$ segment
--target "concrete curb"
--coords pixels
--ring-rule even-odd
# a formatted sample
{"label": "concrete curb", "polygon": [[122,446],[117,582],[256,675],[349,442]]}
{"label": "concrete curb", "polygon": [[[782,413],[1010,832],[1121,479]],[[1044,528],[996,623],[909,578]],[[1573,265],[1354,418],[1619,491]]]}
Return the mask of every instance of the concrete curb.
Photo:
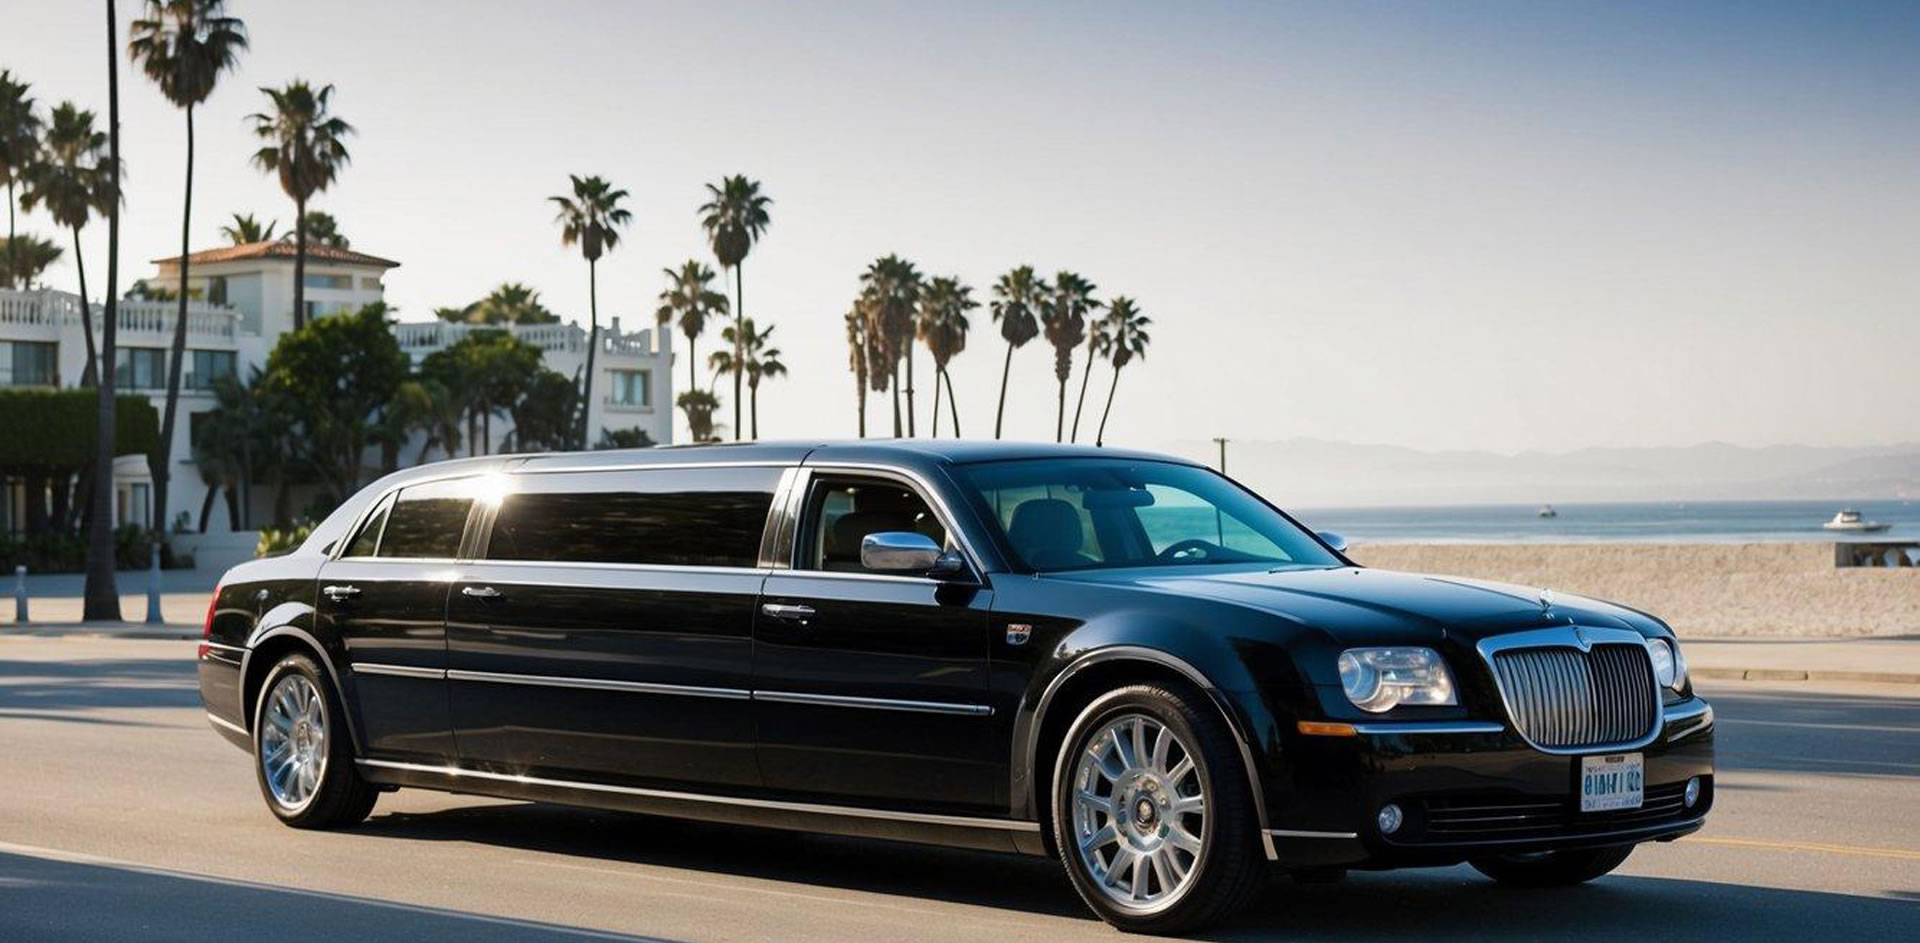
{"label": "concrete curb", "polygon": [[202,638],[202,629],[197,626],[168,625],[152,626],[136,623],[121,626],[97,624],[64,624],[29,623],[24,626],[14,623],[0,624],[0,638],[77,638],[191,641]]}
{"label": "concrete curb", "polygon": [[1691,677],[1718,680],[1775,681],[1837,681],[1920,684],[1920,673],[1817,669],[1742,668],[1720,667],[1697,667],[1688,669]]}

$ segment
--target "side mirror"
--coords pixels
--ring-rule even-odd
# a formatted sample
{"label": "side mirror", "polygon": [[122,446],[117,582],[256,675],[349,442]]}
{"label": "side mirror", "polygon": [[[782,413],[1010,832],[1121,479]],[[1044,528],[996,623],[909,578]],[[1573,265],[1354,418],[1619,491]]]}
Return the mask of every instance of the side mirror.
{"label": "side mirror", "polygon": [[891,531],[868,534],[861,540],[860,563],[865,569],[883,572],[926,574],[933,570],[942,557],[941,547],[930,538],[917,532]]}
{"label": "side mirror", "polygon": [[1348,540],[1342,535],[1334,532],[1322,531],[1316,534],[1321,540],[1337,552],[1344,554],[1348,549]]}

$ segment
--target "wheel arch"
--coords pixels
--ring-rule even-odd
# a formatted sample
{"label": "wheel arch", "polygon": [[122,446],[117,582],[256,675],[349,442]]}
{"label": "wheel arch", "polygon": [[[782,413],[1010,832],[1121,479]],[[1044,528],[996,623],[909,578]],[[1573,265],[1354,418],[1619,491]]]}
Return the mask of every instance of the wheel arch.
{"label": "wheel arch", "polygon": [[1225,721],[1239,751],[1239,758],[1249,782],[1263,849],[1272,857],[1261,769],[1245,726],[1225,694],[1202,670],[1179,656],[1155,648],[1121,644],[1082,653],[1056,674],[1038,697],[1019,748],[1014,787],[1014,816],[1038,821],[1045,852],[1052,855],[1051,803],[1047,798],[1054,775],[1060,745],[1069,727],[1085,706],[1106,691],[1131,683],[1168,683],[1198,691]]}
{"label": "wheel arch", "polygon": [[307,655],[315,660],[339,699],[356,756],[361,752],[357,721],[351,708],[344,680],[328,650],[317,638],[304,629],[293,625],[282,625],[258,634],[250,644],[241,666],[240,701],[241,716],[250,736],[253,730],[260,691],[272,667],[289,654],[299,653]]}

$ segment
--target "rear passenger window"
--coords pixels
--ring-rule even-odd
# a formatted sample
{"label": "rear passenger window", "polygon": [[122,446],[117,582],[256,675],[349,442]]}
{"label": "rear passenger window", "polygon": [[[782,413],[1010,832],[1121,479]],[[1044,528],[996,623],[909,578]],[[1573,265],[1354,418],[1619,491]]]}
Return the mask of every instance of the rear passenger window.
{"label": "rear passenger window", "polygon": [[472,484],[464,479],[431,483],[403,489],[393,504],[378,545],[377,556],[383,558],[452,558],[457,556],[472,500]]}
{"label": "rear passenger window", "polygon": [[488,559],[592,563],[756,567],[762,535],[780,472],[778,468],[668,469],[613,472],[560,472],[517,477],[512,491],[504,498],[494,522],[486,553]]}
{"label": "rear passenger window", "polygon": [[384,501],[367,521],[342,554],[343,557],[370,557],[374,556],[390,507],[389,502]]}

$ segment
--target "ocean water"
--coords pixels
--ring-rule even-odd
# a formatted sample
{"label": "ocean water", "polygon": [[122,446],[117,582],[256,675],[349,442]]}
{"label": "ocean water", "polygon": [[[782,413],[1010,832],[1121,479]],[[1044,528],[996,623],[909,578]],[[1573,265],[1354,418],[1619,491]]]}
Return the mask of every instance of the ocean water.
{"label": "ocean water", "polygon": [[[1496,505],[1287,509],[1314,530],[1334,531],[1355,542],[1733,542],[1832,541],[1838,539],[1881,539],[1920,540],[1920,501],[1834,501],[1584,503],[1555,505],[1558,517],[1539,518],[1539,505]],[[1845,534],[1822,530],[1821,525],[1842,508],[1859,509],[1865,518],[1894,525],[1888,530],[1872,534]]]}

